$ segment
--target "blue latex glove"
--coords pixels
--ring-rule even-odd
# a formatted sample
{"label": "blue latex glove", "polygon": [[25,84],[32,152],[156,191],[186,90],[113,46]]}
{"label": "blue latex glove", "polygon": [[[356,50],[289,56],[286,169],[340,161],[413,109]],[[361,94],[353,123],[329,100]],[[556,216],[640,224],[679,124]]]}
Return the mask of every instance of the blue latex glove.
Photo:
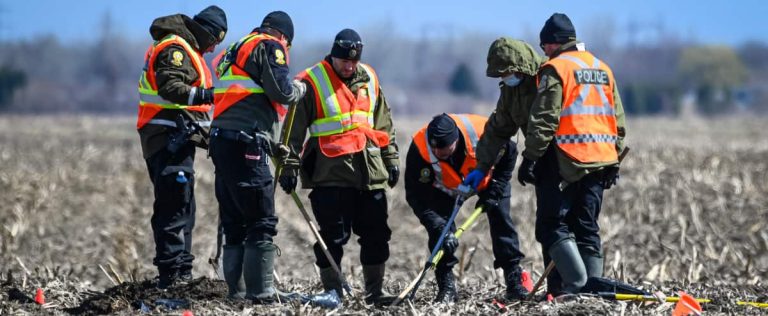
{"label": "blue latex glove", "polygon": [[486,176],[484,172],[478,169],[474,169],[476,170],[471,171],[466,177],[463,183],[463,184],[471,186],[473,190],[477,191],[477,189],[480,183],[485,176]]}

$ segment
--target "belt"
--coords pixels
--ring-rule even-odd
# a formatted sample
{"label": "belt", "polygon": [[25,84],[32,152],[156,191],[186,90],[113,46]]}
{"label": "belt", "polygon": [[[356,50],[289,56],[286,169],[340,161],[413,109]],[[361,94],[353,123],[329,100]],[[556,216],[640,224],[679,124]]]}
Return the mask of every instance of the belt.
{"label": "belt", "polygon": [[249,135],[245,132],[237,130],[222,129],[218,128],[213,128],[211,131],[211,137],[220,137],[229,140],[240,141],[247,144],[253,142],[256,137]]}

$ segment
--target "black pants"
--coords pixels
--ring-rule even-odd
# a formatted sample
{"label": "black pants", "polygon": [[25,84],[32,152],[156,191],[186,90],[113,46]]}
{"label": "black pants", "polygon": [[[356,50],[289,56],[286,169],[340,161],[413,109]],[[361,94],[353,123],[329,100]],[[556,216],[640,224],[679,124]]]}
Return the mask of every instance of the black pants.
{"label": "black pants", "polygon": [[220,219],[224,232],[226,245],[253,244],[262,241],[272,241],[273,236],[277,234],[278,219],[275,214],[273,177],[269,168],[268,144],[261,138],[255,138],[253,143],[247,144],[241,141],[221,137],[213,133],[211,139],[210,154],[215,167],[215,191],[219,206]]}
{"label": "black pants", "polygon": [[[503,197],[499,201],[499,207],[484,209],[487,216],[490,227],[490,232],[494,258],[494,268],[501,268],[505,269],[517,266],[524,256],[520,249],[518,233],[510,215],[511,197],[511,187],[508,182],[504,189]],[[440,270],[447,269],[451,269],[458,261],[454,254],[448,254],[446,253],[437,265],[436,269]],[[428,239],[429,250],[430,252],[440,237],[440,231],[428,231],[429,241]],[[446,220],[450,217],[453,210],[443,207],[439,208],[431,208]],[[461,225],[461,223],[454,223],[450,231],[455,233],[457,225]],[[479,206],[484,202],[481,198],[478,202],[477,206]],[[433,204],[437,205],[448,205],[444,202]],[[444,198],[452,200],[447,194]]]}
{"label": "black pants", "polygon": [[177,271],[191,271],[194,257],[191,253],[192,241],[192,231],[195,225],[194,170],[195,147],[191,143],[181,147],[174,155],[164,148],[146,160],[150,179],[154,187],[154,200],[151,222],[155,244],[155,257],[152,263],[157,266],[161,274],[171,274]]}
{"label": "black pants", "polygon": [[[360,246],[360,260],[363,265],[375,265],[385,263],[389,257],[389,242],[391,235],[387,222],[387,198],[383,189],[368,191],[339,187],[318,187],[313,189],[309,196],[314,214],[320,227],[320,233],[336,263],[340,265],[343,255],[343,247],[349,240],[352,232],[359,236],[358,242]],[[317,242],[314,246],[317,267],[324,268],[330,267],[330,263],[325,256],[320,245]]]}

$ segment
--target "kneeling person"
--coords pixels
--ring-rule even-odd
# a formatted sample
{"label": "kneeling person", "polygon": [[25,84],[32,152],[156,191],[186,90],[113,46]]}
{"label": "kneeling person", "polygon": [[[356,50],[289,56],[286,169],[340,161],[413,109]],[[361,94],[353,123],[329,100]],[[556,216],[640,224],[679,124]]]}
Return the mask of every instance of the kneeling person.
{"label": "kneeling person", "polygon": [[[405,185],[407,202],[428,232],[430,249],[436,244],[453,208],[458,186],[466,175],[474,169],[477,164],[475,150],[478,139],[482,135],[487,118],[469,114],[443,114],[435,117],[430,123],[415,134],[406,158]],[[504,269],[507,288],[506,299],[521,299],[528,294],[521,282],[521,269],[518,262],[525,257],[519,248],[518,236],[510,215],[510,203],[511,189],[509,184],[516,159],[516,144],[510,140],[504,147],[503,153],[493,171],[482,180],[482,184],[478,186],[479,196],[478,206],[482,206],[489,219],[492,243],[495,260],[494,267]],[[452,269],[458,261],[454,254],[459,242],[453,235],[456,226],[451,223],[452,227],[443,244],[444,258],[438,263],[435,271],[438,287],[436,302],[448,303],[458,301]]]}

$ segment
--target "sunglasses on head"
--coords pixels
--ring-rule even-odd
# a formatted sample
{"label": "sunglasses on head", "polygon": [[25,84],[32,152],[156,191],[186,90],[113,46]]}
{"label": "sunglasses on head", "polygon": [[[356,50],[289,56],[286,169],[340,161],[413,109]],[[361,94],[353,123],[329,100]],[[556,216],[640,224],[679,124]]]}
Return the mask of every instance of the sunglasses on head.
{"label": "sunglasses on head", "polygon": [[348,49],[352,48],[355,49],[359,49],[363,48],[363,44],[361,41],[343,40],[336,40],[335,43],[339,46],[343,48]]}

